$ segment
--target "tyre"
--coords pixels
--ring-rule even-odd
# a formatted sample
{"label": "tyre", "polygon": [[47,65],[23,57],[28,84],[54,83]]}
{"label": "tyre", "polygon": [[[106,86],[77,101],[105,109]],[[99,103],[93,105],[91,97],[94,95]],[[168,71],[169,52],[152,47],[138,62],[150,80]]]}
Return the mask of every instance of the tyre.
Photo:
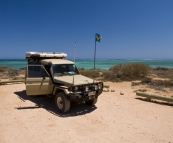
{"label": "tyre", "polygon": [[97,103],[97,98],[93,98],[93,99],[86,101],[85,100],[85,104],[89,105],[93,105]]}
{"label": "tyre", "polygon": [[67,100],[66,95],[62,92],[58,92],[55,97],[55,105],[58,111],[62,113],[68,112],[70,108],[70,100]]}

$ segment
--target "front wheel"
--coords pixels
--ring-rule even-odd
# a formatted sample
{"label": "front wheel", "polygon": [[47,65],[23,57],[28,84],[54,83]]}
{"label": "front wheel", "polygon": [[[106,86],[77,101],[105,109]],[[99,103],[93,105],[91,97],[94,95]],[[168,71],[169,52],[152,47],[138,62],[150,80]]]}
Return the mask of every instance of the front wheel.
{"label": "front wheel", "polygon": [[67,99],[64,93],[62,92],[58,92],[55,97],[55,104],[58,111],[62,113],[68,112],[70,108],[70,100],[67,100]]}
{"label": "front wheel", "polygon": [[85,104],[89,105],[93,105],[97,103],[97,98],[93,98],[93,99],[86,101],[85,100]]}

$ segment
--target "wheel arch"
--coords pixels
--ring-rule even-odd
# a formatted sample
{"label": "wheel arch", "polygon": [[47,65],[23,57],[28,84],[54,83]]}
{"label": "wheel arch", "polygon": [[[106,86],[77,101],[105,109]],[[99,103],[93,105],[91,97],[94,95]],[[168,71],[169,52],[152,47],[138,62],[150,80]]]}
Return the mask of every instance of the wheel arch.
{"label": "wheel arch", "polygon": [[66,89],[59,87],[54,87],[53,93],[54,97],[57,93],[58,92],[64,92],[66,96],[67,95],[69,94],[69,91]]}

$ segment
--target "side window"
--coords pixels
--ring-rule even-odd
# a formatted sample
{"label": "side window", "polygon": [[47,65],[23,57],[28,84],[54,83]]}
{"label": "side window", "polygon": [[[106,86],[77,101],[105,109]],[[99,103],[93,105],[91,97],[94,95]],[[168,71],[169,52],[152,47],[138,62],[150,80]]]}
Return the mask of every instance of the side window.
{"label": "side window", "polygon": [[28,67],[28,77],[31,78],[39,78],[45,76],[45,77],[49,77],[49,76],[45,70],[42,66],[38,66],[32,65],[34,66],[30,65]]}

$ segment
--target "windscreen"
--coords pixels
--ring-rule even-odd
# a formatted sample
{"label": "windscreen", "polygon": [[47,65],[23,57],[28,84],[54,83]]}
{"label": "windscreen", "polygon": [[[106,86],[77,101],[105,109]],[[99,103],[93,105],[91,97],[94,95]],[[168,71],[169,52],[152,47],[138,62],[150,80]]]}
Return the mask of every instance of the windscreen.
{"label": "windscreen", "polygon": [[53,64],[52,67],[53,71],[53,75],[54,77],[57,76],[61,76],[74,75],[79,74],[79,72],[74,64]]}

